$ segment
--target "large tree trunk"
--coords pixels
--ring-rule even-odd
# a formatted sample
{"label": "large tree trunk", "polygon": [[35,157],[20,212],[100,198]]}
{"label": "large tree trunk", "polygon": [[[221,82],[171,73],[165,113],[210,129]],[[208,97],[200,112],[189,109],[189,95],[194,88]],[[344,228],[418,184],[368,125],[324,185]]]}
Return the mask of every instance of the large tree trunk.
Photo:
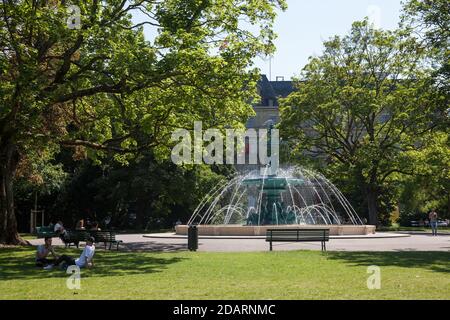
{"label": "large tree trunk", "polygon": [[378,226],[379,225],[378,214],[378,207],[377,203],[378,199],[378,195],[376,190],[377,189],[372,186],[368,186],[366,189],[366,198],[368,207],[369,219],[369,224],[372,225]]}
{"label": "large tree trunk", "polygon": [[13,182],[15,173],[19,159],[19,155],[16,146],[10,143],[6,144],[2,143],[0,147],[0,243],[16,245],[21,244],[28,244],[19,235],[17,231],[17,223],[14,210],[14,205]]}
{"label": "large tree trunk", "polygon": [[147,201],[141,198],[137,200],[136,207],[136,221],[135,228],[138,229],[143,229],[146,227],[145,222],[145,217],[147,210]]}
{"label": "large tree trunk", "polygon": [[450,193],[447,193],[447,217],[450,217]]}

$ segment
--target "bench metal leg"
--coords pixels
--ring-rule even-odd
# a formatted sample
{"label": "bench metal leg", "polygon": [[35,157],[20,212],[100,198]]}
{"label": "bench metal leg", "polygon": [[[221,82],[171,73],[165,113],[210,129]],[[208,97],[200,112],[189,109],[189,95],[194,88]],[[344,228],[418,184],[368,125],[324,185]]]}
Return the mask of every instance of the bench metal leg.
{"label": "bench metal leg", "polygon": [[272,241],[270,241],[270,250],[271,252],[273,248],[272,247]]}

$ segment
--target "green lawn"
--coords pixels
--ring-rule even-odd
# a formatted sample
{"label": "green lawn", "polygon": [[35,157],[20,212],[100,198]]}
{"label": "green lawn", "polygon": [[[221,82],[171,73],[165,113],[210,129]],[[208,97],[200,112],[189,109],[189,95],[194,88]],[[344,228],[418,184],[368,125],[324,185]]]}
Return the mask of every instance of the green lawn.
{"label": "green lawn", "polygon": [[[47,271],[34,267],[33,257],[34,253],[33,248],[2,248],[0,252],[0,299],[268,299],[450,299],[450,252],[382,252],[376,253],[346,252],[330,252],[326,254],[310,251],[244,253],[192,253],[188,252],[166,253],[134,253],[97,250],[95,268],[91,270],[82,270],[81,290],[67,290],[66,283],[67,275],[59,269]],[[381,269],[381,290],[368,290],[366,284],[368,274],[366,268],[371,265],[378,265]],[[81,251],[72,249],[63,251],[74,255]]]}
{"label": "green lawn", "polygon": [[22,239],[27,240],[37,239],[36,235],[34,235],[30,233],[21,233],[19,234],[21,238],[22,236]]}

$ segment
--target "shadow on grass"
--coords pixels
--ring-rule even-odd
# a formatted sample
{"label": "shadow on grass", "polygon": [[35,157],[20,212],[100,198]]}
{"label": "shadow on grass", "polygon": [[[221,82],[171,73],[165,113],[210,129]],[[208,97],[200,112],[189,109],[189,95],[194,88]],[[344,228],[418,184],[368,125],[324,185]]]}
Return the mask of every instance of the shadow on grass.
{"label": "shadow on grass", "polygon": [[146,241],[144,242],[140,242],[124,243],[120,245],[120,250],[130,251],[137,252],[172,252],[187,251],[187,244],[176,244],[162,243],[151,241]]}
{"label": "shadow on grass", "polygon": [[[120,276],[155,273],[164,271],[170,265],[186,259],[181,257],[165,256],[158,253],[154,254],[150,254],[97,250],[94,259],[95,266],[91,269],[82,269],[81,273],[83,277],[95,277]],[[65,271],[57,267],[49,271],[35,266],[35,250],[31,248],[4,248],[0,250],[0,280],[27,279],[61,278],[68,276]],[[57,251],[58,254],[66,254],[74,258],[78,258],[82,250],[70,249],[71,250]]]}
{"label": "shadow on grass", "polygon": [[409,268],[419,268],[437,272],[450,273],[450,252],[430,252],[399,251],[395,252],[327,252],[328,259],[338,260],[352,265],[361,266],[365,266],[376,265],[381,267],[386,266]]}

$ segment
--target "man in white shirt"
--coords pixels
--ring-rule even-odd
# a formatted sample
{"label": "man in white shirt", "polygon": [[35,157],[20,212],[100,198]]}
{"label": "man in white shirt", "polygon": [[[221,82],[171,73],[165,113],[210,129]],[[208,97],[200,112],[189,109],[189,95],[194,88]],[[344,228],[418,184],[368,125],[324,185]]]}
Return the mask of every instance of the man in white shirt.
{"label": "man in white shirt", "polygon": [[64,241],[64,237],[66,236],[67,232],[64,227],[62,221],[57,221],[57,222],[54,227],[54,231],[57,236],[59,236],[60,239]]}
{"label": "man in white shirt", "polygon": [[68,266],[72,265],[76,265],[81,268],[85,267],[89,268],[93,266],[93,259],[95,252],[95,247],[94,243],[95,239],[91,237],[86,241],[86,245],[84,249],[79,258],[75,260],[67,255],[63,255],[56,260],[53,264],[50,264],[46,267],[44,267],[45,270],[49,270],[63,262]]}
{"label": "man in white shirt", "polygon": [[55,233],[59,233],[63,231],[63,226],[61,221],[57,221],[57,222],[54,226],[54,231]]}

